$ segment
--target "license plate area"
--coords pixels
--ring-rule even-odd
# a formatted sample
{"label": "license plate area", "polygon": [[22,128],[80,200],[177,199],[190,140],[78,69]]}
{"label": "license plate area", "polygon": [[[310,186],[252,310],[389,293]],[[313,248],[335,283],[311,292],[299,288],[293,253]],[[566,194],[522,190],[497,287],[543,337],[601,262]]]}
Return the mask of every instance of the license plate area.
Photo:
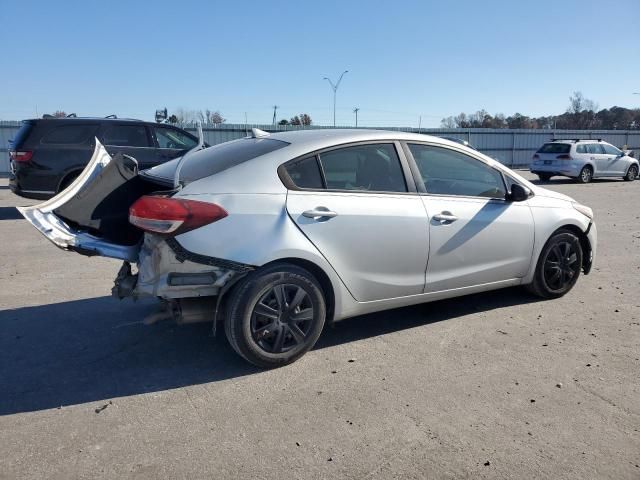
{"label": "license plate area", "polygon": [[553,161],[551,160],[544,160],[544,165],[551,165]]}

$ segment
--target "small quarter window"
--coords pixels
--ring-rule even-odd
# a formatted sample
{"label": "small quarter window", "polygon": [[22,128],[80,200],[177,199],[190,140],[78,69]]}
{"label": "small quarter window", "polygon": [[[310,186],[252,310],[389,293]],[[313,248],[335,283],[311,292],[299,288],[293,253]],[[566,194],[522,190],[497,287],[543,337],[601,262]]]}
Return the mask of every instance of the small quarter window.
{"label": "small quarter window", "polygon": [[319,155],[320,161],[324,172],[327,189],[340,190],[373,191],[384,192],[406,192],[407,189],[399,158],[393,144],[369,144],[342,148],[328,151]]}
{"label": "small quarter window", "polygon": [[583,144],[576,146],[576,152],[579,154],[583,154],[587,153],[586,146]]}
{"label": "small quarter window", "polygon": [[409,148],[415,160],[428,193],[436,194],[496,198],[504,199],[506,195],[504,180],[500,172],[465,154],[449,149],[419,144],[410,144]]}
{"label": "small quarter window", "polygon": [[323,183],[317,160],[315,156],[313,156],[294,163],[287,165],[286,169],[287,173],[295,185],[300,188],[317,189],[323,189]]}

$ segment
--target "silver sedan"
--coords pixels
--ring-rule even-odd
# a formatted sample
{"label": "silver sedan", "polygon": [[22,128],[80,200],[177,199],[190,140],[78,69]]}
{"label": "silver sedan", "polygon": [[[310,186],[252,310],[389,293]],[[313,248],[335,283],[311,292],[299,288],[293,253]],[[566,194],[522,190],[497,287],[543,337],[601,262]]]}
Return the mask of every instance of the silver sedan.
{"label": "silver sedan", "polygon": [[518,285],[526,286],[533,294],[549,299],[564,295],[573,288],[581,274],[591,271],[596,251],[596,230],[591,209],[564,195],[536,186],[496,161],[459,143],[425,135],[371,130],[312,130],[270,134],[255,129],[249,137],[208,148],[196,148],[181,158],[138,173],[136,160],[125,155],[110,156],[99,143],[87,168],[63,193],[40,205],[20,209],[24,216],[58,247],[87,255],[101,255],[124,261],[112,292],[119,297],[153,296],[163,300],[168,312],[182,322],[205,321],[223,325],[231,345],[245,360],[262,367],[274,367],[293,362],[314,346],[325,324],[361,314]]}

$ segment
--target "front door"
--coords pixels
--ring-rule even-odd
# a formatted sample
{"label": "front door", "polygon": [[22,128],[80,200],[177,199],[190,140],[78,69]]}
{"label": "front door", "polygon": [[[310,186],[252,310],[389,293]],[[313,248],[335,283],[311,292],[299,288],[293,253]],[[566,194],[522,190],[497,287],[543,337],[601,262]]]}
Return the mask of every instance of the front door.
{"label": "front door", "polygon": [[288,165],[286,171],[296,187],[290,190],[287,197],[287,208],[289,215],[307,237],[327,259],[357,301],[364,302],[420,294],[424,287],[424,274],[427,263],[429,243],[428,239],[429,227],[423,203],[417,193],[408,193],[404,175],[394,143],[379,143],[339,148]]}
{"label": "front door", "polygon": [[534,232],[533,218],[527,202],[510,202],[505,200],[506,188],[502,173],[483,162],[456,150],[422,144],[411,144],[409,146],[428,194],[422,197],[429,218],[430,240],[430,251],[426,276],[425,293],[473,286],[524,277],[529,269],[533,250]]}

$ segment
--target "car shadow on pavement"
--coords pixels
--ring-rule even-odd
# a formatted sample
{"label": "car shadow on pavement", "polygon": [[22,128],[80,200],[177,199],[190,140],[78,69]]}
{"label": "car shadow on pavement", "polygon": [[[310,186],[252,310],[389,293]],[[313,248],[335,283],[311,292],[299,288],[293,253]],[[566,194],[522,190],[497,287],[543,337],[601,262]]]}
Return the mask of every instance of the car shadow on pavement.
{"label": "car shadow on pavement", "polygon": [[5,206],[0,208],[0,220],[16,220],[24,218],[20,213],[15,207],[9,207]]}
{"label": "car shadow on pavement", "polygon": [[[99,297],[88,299],[0,311],[0,416],[92,402],[100,402],[117,397],[160,391],[260,373],[260,369],[251,366],[237,355],[228,344],[220,328],[217,337],[212,337],[210,324],[177,325],[168,321],[149,326],[142,325],[142,319],[157,309],[156,301],[118,301],[110,297]],[[499,291],[442,301],[357,317],[340,322],[324,331],[315,349],[321,349],[453,318],[462,315],[536,301],[520,289],[508,289]]]}

